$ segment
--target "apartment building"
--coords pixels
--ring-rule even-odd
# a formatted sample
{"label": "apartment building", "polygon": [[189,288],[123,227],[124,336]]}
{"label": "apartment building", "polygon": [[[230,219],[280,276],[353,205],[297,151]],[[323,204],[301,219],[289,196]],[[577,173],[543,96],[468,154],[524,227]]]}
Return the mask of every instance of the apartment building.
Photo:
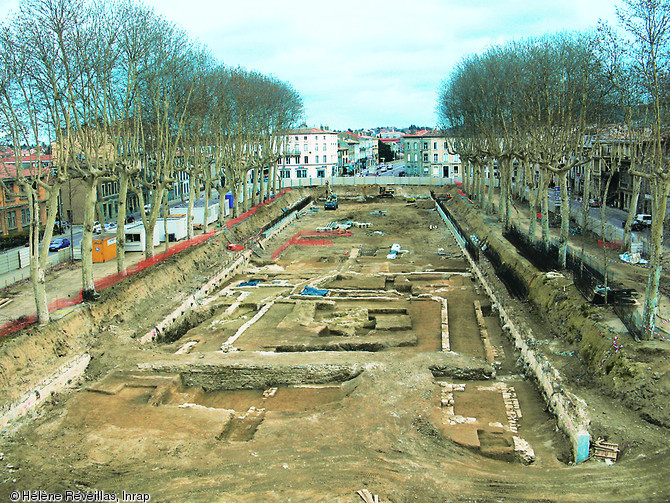
{"label": "apartment building", "polygon": [[[22,177],[33,179],[37,177],[46,182],[50,175],[52,159],[50,155],[44,154],[40,156],[41,167],[38,167],[37,156],[34,152],[26,152],[20,157],[20,164],[15,157],[7,151],[2,151],[0,155],[2,159],[0,163],[0,178],[1,182],[0,193],[0,229],[3,236],[19,231],[26,230],[30,224],[30,212],[28,200],[22,195],[18,181]],[[46,203],[47,195],[44,187],[39,186],[39,219],[42,226],[46,221]],[[21,174],[23,168],[23,176],[16,176]]]}
{"label": "apartment building", "polygon": [[282,138],[281,156],[278,161],[278,170],[280,178],[324,178],[338,175],[338,137],[337,133],[321,128],[302,128],[293,130]]}
{"label": "apartment building", "polygon": [[459,155],[453,153],[452,142],[447,136],[431,131],[423,130],[416,133],[402,136],[402,140],[405,159],[406,171],[407,176],[426,176],[459,178],[463,175]]}
{"label": "apartment building", "polygon": [[[570,175],[572,185],[576,193],[599,202],[604,200],[608,206],[628,211],[632,202],[633,192],[633,176],[630,172],[631,162],[631,149],[636,148],[630,139],[604,138],[590,141],[588,147],[591,152],[591,158],[587,164],[573,169]],[[651,213],[651,199],[648,181],[643,179],[640,191],[636,212],[645,213]],[[590,194],[584,194],[584,186],[586,169],[591,171]],[[636,150],[644,150],[644,146],[638,146]],[[606,186],[607,190],[606,196],[604,193]]]}

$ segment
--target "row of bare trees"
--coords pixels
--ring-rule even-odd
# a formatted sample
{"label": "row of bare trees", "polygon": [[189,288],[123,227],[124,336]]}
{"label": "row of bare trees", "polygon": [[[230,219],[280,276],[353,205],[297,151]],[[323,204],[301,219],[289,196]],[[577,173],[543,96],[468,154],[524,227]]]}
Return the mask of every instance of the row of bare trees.
{"label": "row of bare trees", "polygon": [[[12,145],[16,146],[16,182],[30,203],[31,274],[39,323],[49,322],[45,284],[46,259],[57,213],[57,196],[64,182],[77,178],[86,189],[82,251],[82,289],[85,300],[97,297],[92,274],[92,238],[99,184],[109,181],[118,181],[117,270],[125,270],[125,223],[129,190],[138,197],[141,209],[147,202],[152,210],[142,214],[146,235],[151,236],[180,171],[188,174],[190,184],[188,228],[192,238],[192,204],[197,197],[210,198],[213,190],[218,191],[222,204],[227,191],[236,193],[234,216],[245,206],[256,202],[275,189],[274,170],[279,152],[279,139],[301,118],[303,109],[301,98],[291,86],[275,78],[241,68],[229,68],[214,59],[207,49],[194,42],[182,29],[155,14],[151,9],[131,1],[91,2],[84,0],[25,0],[18,13],[8,20],[0,37],[0,119]],[[52,145],[53,168],[46,172],[37,148],[37,161],[28,167],[20,166],[20,144],[37,145],[44,143]],[[40,220],[39,193],[48,195],[46,227]],[[262,181],[264,170],[271,172],[266,185],[247,189],[251,170],[255,186]],[[153,246],[147,246],[146,256],[153,254]],[[40,227],[45,229],[40,246]],[[224,215],[221,203],[220,225]]]}
{"label": "row of bare trees", "polygon": [[[505,226],[509,225],[512,194],[527,199],[531,216],[541,211],[541,240],[549,246],[548,186],[552,180],[560,189],[559,263],[565,268],[569,234],[568,175],[577,168],[585,174],[581,214],[584,223],[588,214],[591,177],[590,167],[602,143],[616,144],[615,153],[608,158],[599,158],[602,168],[611,175],[624,166],[633,180],[634,194],[625,228],[624,243],[630,244],[631,223],[637,211],[640,187],[645,180],[652,197],[650,272],[645,297],[643,321],[649,335],[653,332],[658,304],[663,226],[670,183],[670,151],[667,106],[670,102],[669,58],[670,4],[667,0],[626,0],[618,12],[620,22],[618,27],[600,26],[598,30],[587,34],[560,34],[492,47],[484,53],[465,57],[442,86],[438,103],[438,113],[442,127],[456,137],[454,148],[465,163],[465,187],[484,211],[492,211],[494,175],[499,178],[500,193],[498,213]],[[535,218],[530,218],[529,235],[533,240],[537,231]]]}

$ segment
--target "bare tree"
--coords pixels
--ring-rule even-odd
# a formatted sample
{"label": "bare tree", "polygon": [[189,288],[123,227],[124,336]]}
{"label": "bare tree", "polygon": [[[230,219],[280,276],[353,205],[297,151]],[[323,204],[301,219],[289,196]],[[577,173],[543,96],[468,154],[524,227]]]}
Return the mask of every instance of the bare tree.
{"label": "bare tree", "polygon": [[662,266],[661,259],[663,231],[663,224],[666,214],[668,195],[670,191],[670,151],[667,140],[667,122],[668,84],[667,77],[670,73],[669,43],[670,39],[670,4],[665,0],[624,0],[624,8],[618,11],[620,21],[629,37],[634,61],[634,67],[638,72],[640,89],[644,98],[645,109],[649,110],[647,115],[650,138],[645,147],[645,162],[642,170],[633,174],[646,179],[650,187],[652,202],[652,222],[650,234],[650,270],[645,295],[643,322],[647,330],[647,337],[651,338],[656,325],[655,320],[658,307],[658,293]]}

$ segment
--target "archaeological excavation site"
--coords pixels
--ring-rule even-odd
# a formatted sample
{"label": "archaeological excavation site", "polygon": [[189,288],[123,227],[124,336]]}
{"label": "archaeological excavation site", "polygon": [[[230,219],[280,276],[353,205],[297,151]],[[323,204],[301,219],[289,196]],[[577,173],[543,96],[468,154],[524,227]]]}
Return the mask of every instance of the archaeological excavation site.
{"label": "archaeological excavation site", "polygon": [[[0,347],[0,391],[3,435],[0,444],[0,499],[24,502],[28,491],[90,495],[89,501],[140,493],[160,502],[490,502],[594,502],[661,502],[670,500],[670,469],[668,444],[670,376],[666,348],[630,344],[605,307],[586,303],[566,275],[536,271],[456,190],[401,186],[392,198],[369,197],[376,191],[355,187],[336,187],[337,209],[324,210],[324,188],[291,190],[203,242],[100,292],[100,300],[74,308],[53,323],[7,336]],[[611,334],[617,334],[623,348],[613,355]],[[484,249],[494,250],[499,261],[490,261]]]}

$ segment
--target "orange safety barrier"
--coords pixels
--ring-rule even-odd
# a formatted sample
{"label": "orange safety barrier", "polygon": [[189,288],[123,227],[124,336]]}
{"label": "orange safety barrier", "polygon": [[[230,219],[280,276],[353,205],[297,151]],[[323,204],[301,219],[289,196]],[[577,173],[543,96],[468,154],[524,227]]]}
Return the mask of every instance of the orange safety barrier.
{"label": "orange safety barrier", "polygon": [[[133,275],[155,264],[159,263],[176,254],[190,247],[201,243],[209,239],[215,235],[215,229],[207,233],[199,235],[190,240],[179,243],[171,247],[166,251],[152,257],[143,259],[143,260],[119,273],[112,274],[103,278],[94,281],[95,289],[99,291],[118,283],[124,279]],[[0,337],[4,337],[35,323],[37,320],[36,314],[6,323],[0,329]],[[49,312],[55,311],[76,305],[83,302],[81,290],[76,297],[70,298],[64,298],[58,299],[48,305]]]}
{"label": "orange safety barrier", "polygon": [[603,249],[604,248],[608,250],[617,250],[621,248],[622,246],[622,242],[620,241],[607,242],[599,239],[600,240],[597,240],[599,249]]}
{"label": "orange safety barrier", "polygon": [[354,235],[349,231],[333,230],[331,231],[300,231],[293,235],[289,240],[272,252],[271,257],[272,260],[276,259],[279,255],[291,245],[294,244],[304,246],[329,246],[333,244],[332,240],[320,239],[313,239],[311,238],[325,236],[342,237],[346,237]]}
{"label": "orange safety barrier", "polygon": [[291,190],[291,188],[285,188],[278,193],[271,197],[263,201],[249,210],[245,212],[239,216],[226,222],[226,227],[229,229],[252,215],[261,207],[269,204],[287,192]]}

